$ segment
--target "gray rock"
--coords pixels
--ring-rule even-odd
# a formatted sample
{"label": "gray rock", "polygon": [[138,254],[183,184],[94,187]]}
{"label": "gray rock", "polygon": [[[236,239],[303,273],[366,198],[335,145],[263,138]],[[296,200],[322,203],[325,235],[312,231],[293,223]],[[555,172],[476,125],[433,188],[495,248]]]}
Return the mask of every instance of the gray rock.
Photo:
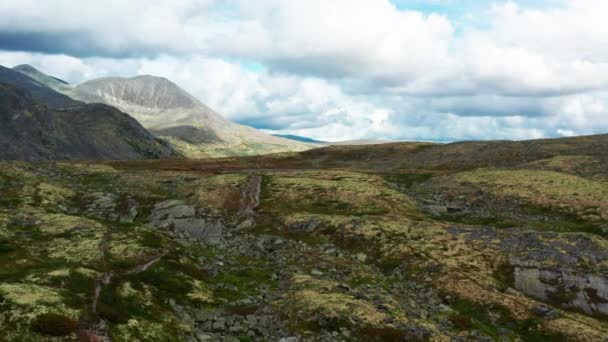
{"label": "gray rock", "polygon": [[280,339],[279,342],[298,342],[298,338],[294,336],[290,336],[292,337],[285,337]]}
{"label": "gray rock", "polygon": [[193,206],[185,204],[185,202],[178,200],[170,200],[168,201],[162,202],[155,205],[149,218],[152,223],[160,221],[164,221],[174,219],[193,217],[196,213],[195,209]]}
{"label": "gray rock", "polygon": [[198,341],[203,342],[210,341],[214,338],[210,335],[206,334],[199,334],[197,338],[198,338]]}
{"label": "gray rock", "polygon": [[550,307],[539,305],[541,306],[537,306],[533,309],[534,313],[540,316],[548,318],[555,318],[559,317],[559,312]]}
{"label": "gray rock", "polygon": [[258,321],[257,316],[251,315],[247,315],[246,318],[248,325],[253,327],[257,325]]}
{"label": "gray rock", "polygon": [[219,321],[215,321],[212,326],[212,329],[216,331],[222,331],[226,329],[226,326],[225,321],[221,320],[217,320]]}
{"label": "gray rock", "polygon": [[356,255],[356,259],[361,262],[365,262],[367,259],[367,255],[363,253],[359,253]]}
{"label": "gray rock", "polygon": [[121,214],[120,221],[122,223],[133,223],[136,218],[137,218],[138,214],[138,203],[133,200],[128,200],[128,209],[126,214],[122,215]]}
{"label": "gray rock", "polygon": [[202,219],[190,218],[188,219],[181,219],[173,220],[172,224],[175,232],[184,234],[199,241],[207,245],[219,245],[222,241],[224,226],[220,221],[212,222],[208,222]]}
{"label": "gray rock", "polygon": [[318,276],[322,276],[324,273],[322,271],[315,269],[314,268],[311,272],[312,275]]}

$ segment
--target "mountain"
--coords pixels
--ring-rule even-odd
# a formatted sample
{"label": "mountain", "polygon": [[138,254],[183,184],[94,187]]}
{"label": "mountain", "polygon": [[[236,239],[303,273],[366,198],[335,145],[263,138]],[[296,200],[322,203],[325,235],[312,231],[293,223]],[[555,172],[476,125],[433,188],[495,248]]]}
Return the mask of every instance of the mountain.
{"label": "mountain", "polygon": [[190,158],[264,154],[289,151],[302,151],[313,147],[308,144],[265,134],[251,127],[237,124],[226,119],[205,105],[172,82],[164,78],[151,76],[139,76],[131,78],[110,77],[88,81],[74,87],[67,87],[49,76],[44,77],[28,68],[24,71],[37,77],[57,90],[74,99],[90,103],[103,103],[117,108],[131,115],[153,133],[170,141],[174,147],[184,155]]}
{"label": "mountain", "polygon": [[33,99],[53,108],[59,108],[73,104],[73,100],[67,96],[56,91],[45,84],[30,77],[26,74],[0,66],[0,82],[2,82],[13,85],[19,88],[27,91],[31,94]]}
{"label": "mountain", "polygon": [[322,144],[326,144],[327,142],[316,140],[311,138],[294,135],[285,134],[273,134],[273,136],[279,137],[296,141],[307,143]]}
{"label": "mountain", "polygon": [[12,69],[28,76],[38,82],[44,85],[53,89],[60,89],[69,87],[69,83],[60,79],[50,76],[41,72],[35,68],[30,65],[25,64],[19,65]]}
{"label": "mountain", "polygon": [[141,126],[136,120],[114,108],[103,104],[87,104],[73,100],[14,70],[0,67],[0,160],[24,160],[28,161],[45,160],[120,159],[139,159],[172,157],[177,155],[171,147],[158,140]]}
{"label": "mountain", "polygon": [[328,143],[331,145],[349,145],[353,146],[362,145],[374,145],[385,144],[394,142],[395,141],[384,140],[362,139],[359,139],[355,140],[351,140],[336,142]]}

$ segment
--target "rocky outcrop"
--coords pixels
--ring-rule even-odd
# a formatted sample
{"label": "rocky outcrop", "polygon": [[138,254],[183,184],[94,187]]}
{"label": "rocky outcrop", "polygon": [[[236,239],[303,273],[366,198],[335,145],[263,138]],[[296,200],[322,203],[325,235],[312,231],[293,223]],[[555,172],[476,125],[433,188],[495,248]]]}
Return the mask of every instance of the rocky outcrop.
{"label": "rocky outcrop", "polygon": [[579,309],[590,315],[608,315],[608,279],[600,275],[557,267],[551,268],[544,268],[540,263],[511,259],[514,266],[514,288],[532,297],[559,305],[566,308],[574,308]]}
{"label": "rocky outcrop", "polygon": [[472,229],[468,228],[450,227],[450,232],[454,234],[465,233],[465,240],[473,246],[484,246],[507,256],[512,270],[512,286],[517,290],[532,297],[565,308],[580,310],[590,315],[608,315],[608,260],[608,252],[605,241],[600,237],[578,233],[564,234],[520,231],[515,229],[506,231],[502,231],[488,227]]}
{"label": "rocky outcrop", "polygon": [[149,217],[149,226],[159,229],[169,230],[196,240],[207,245],[217,245],[221,243],[223,238],[224,224],[218,220],[208,220],[196,217],[196,208],[180,200],[169,200],[155,205]]}

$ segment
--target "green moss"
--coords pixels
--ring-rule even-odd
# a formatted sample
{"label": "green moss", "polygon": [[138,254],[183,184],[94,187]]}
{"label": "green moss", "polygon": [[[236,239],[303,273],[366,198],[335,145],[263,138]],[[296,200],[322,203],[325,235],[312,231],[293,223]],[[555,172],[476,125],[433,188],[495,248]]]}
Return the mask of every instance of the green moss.
{"label": "green moss", "polygon": [[521,207],[521,210],[527,215],[541,217],[547,219],[534,219],[528,220],[526,225],[531,228],[540,231],[567,232],[583,232],[604,237],[608,237],[599,226],[583,219],[579,216],[573,213],[567,212],[554,207],[534,205],[529,204]]}
{"label": "green moss", "polygon": [[386,275],[390,275],[391,274],[398,268],[404,264],[404,260],[403,259],[395,258],[383,258],[378,261],[378,266],[382,272]]}
{"label": "green moss", "polygon": [[359,328],[356,333],[357,338],[362,341],[377,342],[385,342],[408,341],[425,341],[425,338],[418,337],[408,332],[390,326],[378,327],[368,326]]}
{"label": "green moss", "polygon": [[383,175],[383,177],[386,181],[390,183],[397,184],[406,188],[411,188],[415,184],[424,182],[432,178],[432,174],[418,174],[406,173],[404,174],[398,173],[393,174]]}
{"label": "green moss", "polygon": [[129,319],[134,318],[157,321],[158,317],[154,312],[155,309],[161,311],[158,307],[151,307],[147,305],[137,296],[123,296],[120,290],[120,281],[115,281],[108,286],[105,286],[101,292],[97,306],[97,312],[99,316],[114,324],[123,324],[127,323]]}
{"label": "green moss", "polygon": [[512,287],[515,281],[515,277],[514,268],[508,261],[502,261],[496,266],[493,274],[499,285],[499,290],[504,291],[508,288]]}
{"label": "green moss", "polygon": [[0,254],[4,254],[14,252],[16,249],[16,247],[9,241],[5,239],[0,239]]}
{"label": "green moss", "polygon": [[512,335],[508,337],[512,340],[519,336],[523,341],[538,342],[558,342],[567,340],[563,335],[552,333],[539,328],[539,322],[535,319],[518,320],[514,318],[506,308],[499,306],[485,306],[466,300],[458,299],[451,305],[455,311],[449,318],[457,329],[464,330],[469,330],[472,328],[482,331],[494,340],[499,340],[499,336],[498,329],[502,328],[506,331],[511,331]]}
{"label": "green moss", "polygon": [[514,220],[510,218],[506,217],[485,217],[475,216],[474,214],[460,215],[455,215],[443,214],[432,216],[436,219],[444,222],[459,223],[467,225],[480,226],[484,226],[496,228],[510,228],[520,226],[520,224]]}
{"label": "green moss", "polygon": [[214,291],[216,296],[232,301],[256,295],[259,293],[259,288],[260,284],[267,284],[271,285],[275,284],[271,279],[270,272],[264,270],[253,268],[247,268],[238,270],[226,272],[222,272],[212,279],[213,283],[218,284],[220,283],[234,287],[239,290],[235,291],[227,288],[218,288]]}

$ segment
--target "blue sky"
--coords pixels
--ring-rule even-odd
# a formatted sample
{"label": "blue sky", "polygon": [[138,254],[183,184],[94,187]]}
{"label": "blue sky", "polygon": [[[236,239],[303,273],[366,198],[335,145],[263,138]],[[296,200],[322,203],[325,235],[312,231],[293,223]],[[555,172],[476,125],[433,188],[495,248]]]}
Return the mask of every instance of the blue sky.
{"label": "blue sky", "polygon": [[48,0],[29,7],[22,0],[3,0],[0,6],[0,64],[7,66],[28,63],[50,74],[75,83],[98,77],[152,74],[169,78],[227,118],[275,133],[302,135],[321,140],[376,139],[418,140],[523,139],[608,132],[608,25],[603,15],[608,12],[608,2],[592,0],[497,1],[415,0],[180,0],[109,0],[103,3]]}

